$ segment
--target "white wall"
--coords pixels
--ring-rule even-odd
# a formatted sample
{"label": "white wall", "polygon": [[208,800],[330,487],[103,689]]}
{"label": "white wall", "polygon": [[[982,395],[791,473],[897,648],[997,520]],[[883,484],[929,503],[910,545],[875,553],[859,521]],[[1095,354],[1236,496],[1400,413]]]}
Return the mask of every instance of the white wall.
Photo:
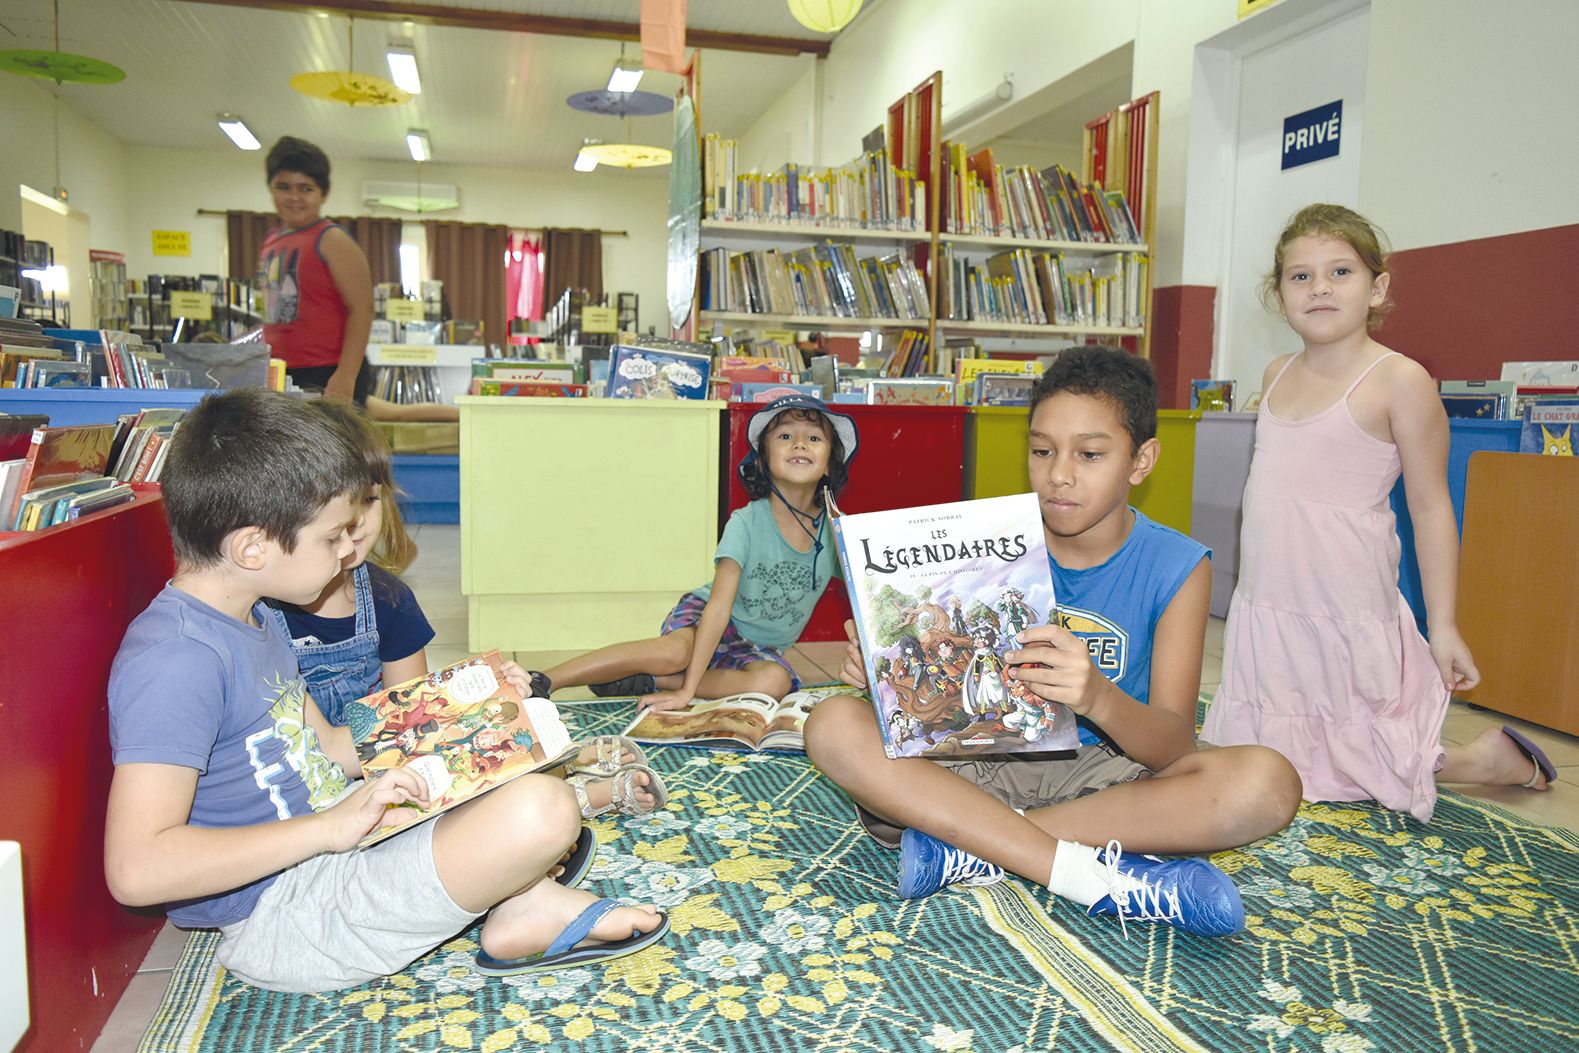
{"label": "white wall", "polygon": [[[56,257],[73,276],[88,273],[87,247],[118,250],[125,241],[126,192],[122,177],[125,147],[62,100],[59,112],[61,181],[70,193],[70,206],[88,215],[90,244],[70,258]],[[23,231],[23,214],[18,186],[27,185],[47,195],[56,184],[55,149],[55,101],[50,90],[31,78],[5,74],[0,93],[0,228]],[[68,89],[86,91],[91,87]]]}
{"label": "white wall", "polygon": [[[650,174],[601,169],[592,173],[551,173],[431,164],[423,167],[423,182],[457,184],[462,205],[457,210],[425,216],[363,207],[359,188],[366,179],[416,181],[416,165],[347,159],[333,162],[328,213],[387,215],[412,221],[424,218],[504,224],[518,228],[569,227],[628,231],[628,237],[607,237],[603,241],[605,289],[639,293],[642,326],[660,325],[664,316],[667,232],[667,169]],[[223,217],[196,216],[197,208],[272,210],[265,184],[263,152],[186,150],[128,145],[126,175],[129,206],[127,256],[128,274],[134,278],[149,273],[226,273],[227,252]],[[190,230],[193,255],[188,259],[152,256],[150,232],[155,229]]]}
{"label": "white wall", "polygon": [[1579,223],[1579,195],[1573,191],[1579,166],[1579,137],[1575,137],[1575,100],[1579,98],[1579,67],[1573,49],[1579,38],[1579,5],[1570,0],[1531,0],[1489,5],[1473,0],[1373,0],[1368,71],[1367,129],[1361,175],[1361,210],[1385,227],[1396,249],[1412,248]]}
{"label": "white wall", "polygon": [[[808,56],[802,60],[806,67],[804,74],[760,116],[740,139],[737,151],[737,171],[773,171],[792,161],[802,165],[823,165],[818,128],[818,86],[821,70],[818,59]],[[711,85],[707,80],[707,70],[704,63],[702,97],[702,132],[713,130],[707,119],[708,98],[711,92],[727,91],[727,85]]]}

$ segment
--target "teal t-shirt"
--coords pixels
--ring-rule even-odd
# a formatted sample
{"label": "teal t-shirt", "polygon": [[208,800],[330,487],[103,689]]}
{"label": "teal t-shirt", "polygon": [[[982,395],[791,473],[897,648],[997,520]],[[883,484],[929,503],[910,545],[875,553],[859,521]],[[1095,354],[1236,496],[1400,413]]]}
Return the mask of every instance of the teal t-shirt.
{"label": "teal t-shirt", "polygon": [[[756,644],[783,649],[797,642],[827,582],[840,574],[835,544],[825,515],[819,531],[820,551],[801,552],[789,546],[775,521],[769,498],[756,499],[730,516],[715,554],[715,562],[727,556],[741,567],[740,582],[730,617],[741,635]],[[693,591],[705,600],[711,594],[710,582]]]}

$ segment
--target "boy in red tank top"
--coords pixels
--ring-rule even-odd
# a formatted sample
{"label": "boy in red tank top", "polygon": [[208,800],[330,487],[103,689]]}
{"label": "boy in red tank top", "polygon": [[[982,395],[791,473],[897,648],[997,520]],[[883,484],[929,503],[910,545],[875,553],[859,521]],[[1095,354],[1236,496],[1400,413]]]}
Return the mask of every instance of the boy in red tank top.
{"label": "boy in red tank top", "polygon": [[320,215],[330,189],[329,162],[323,151],[314,144],[288,136],[280,139],[268,153],[266,167],[269,189],[283,226],[270,234],[261,248],[260,281],[266,295],[264,337],[274,356],[285,360],[288,374],[300,388],[322,390],[325,396],[365,403],[372,379],[364,360],[374,310],[369,264],[362,250],[343,228]]}

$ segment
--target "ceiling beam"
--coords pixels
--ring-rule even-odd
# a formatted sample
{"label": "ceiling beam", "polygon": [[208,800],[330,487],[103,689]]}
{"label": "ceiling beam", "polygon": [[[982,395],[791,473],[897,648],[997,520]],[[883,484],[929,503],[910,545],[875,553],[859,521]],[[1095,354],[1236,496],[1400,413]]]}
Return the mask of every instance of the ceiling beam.
{"label": "ceiling beam", "polygon": [[[640,23],[486,10],[398,0],[327,0],[323,2],[302,2],[298,0],[178,0],[184,2],[305,13],[320,12],[376,20],[475,29],[625,41],[640,41]],[[699,48],[792,56],[807,53],[825,58],[831,46],[830,40],[744,34],[686,27],[686,45]]]}

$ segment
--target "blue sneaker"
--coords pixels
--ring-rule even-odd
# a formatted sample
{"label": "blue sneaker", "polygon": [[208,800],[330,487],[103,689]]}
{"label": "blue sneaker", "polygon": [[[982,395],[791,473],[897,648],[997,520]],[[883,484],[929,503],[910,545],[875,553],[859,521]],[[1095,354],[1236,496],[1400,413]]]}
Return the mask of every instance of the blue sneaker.
{"label": "blue sneaker", "polygon": [[1108,915],[1119,917],[1122,926],[1128,920],[1164,922],[1191,934],[1210,937],[1228,936],[1243,930],[1246,916],[1238,890],[1226,873],[1202,858],[1164,860],[1150,855],[1124,854],[1118,841],[1110,841],[1104,851],[1098,853],[1098,864],[1105,868],[1111,892],[1090,907],[1088,916]]}
{"label": "blue sneaker", "polygon": [[951,884],[992,885],[1004,879],[1005,871],[999,867],[913,828],[906,828],[901,837],[898,894],[902,899],[914,899],[926,897]]}

